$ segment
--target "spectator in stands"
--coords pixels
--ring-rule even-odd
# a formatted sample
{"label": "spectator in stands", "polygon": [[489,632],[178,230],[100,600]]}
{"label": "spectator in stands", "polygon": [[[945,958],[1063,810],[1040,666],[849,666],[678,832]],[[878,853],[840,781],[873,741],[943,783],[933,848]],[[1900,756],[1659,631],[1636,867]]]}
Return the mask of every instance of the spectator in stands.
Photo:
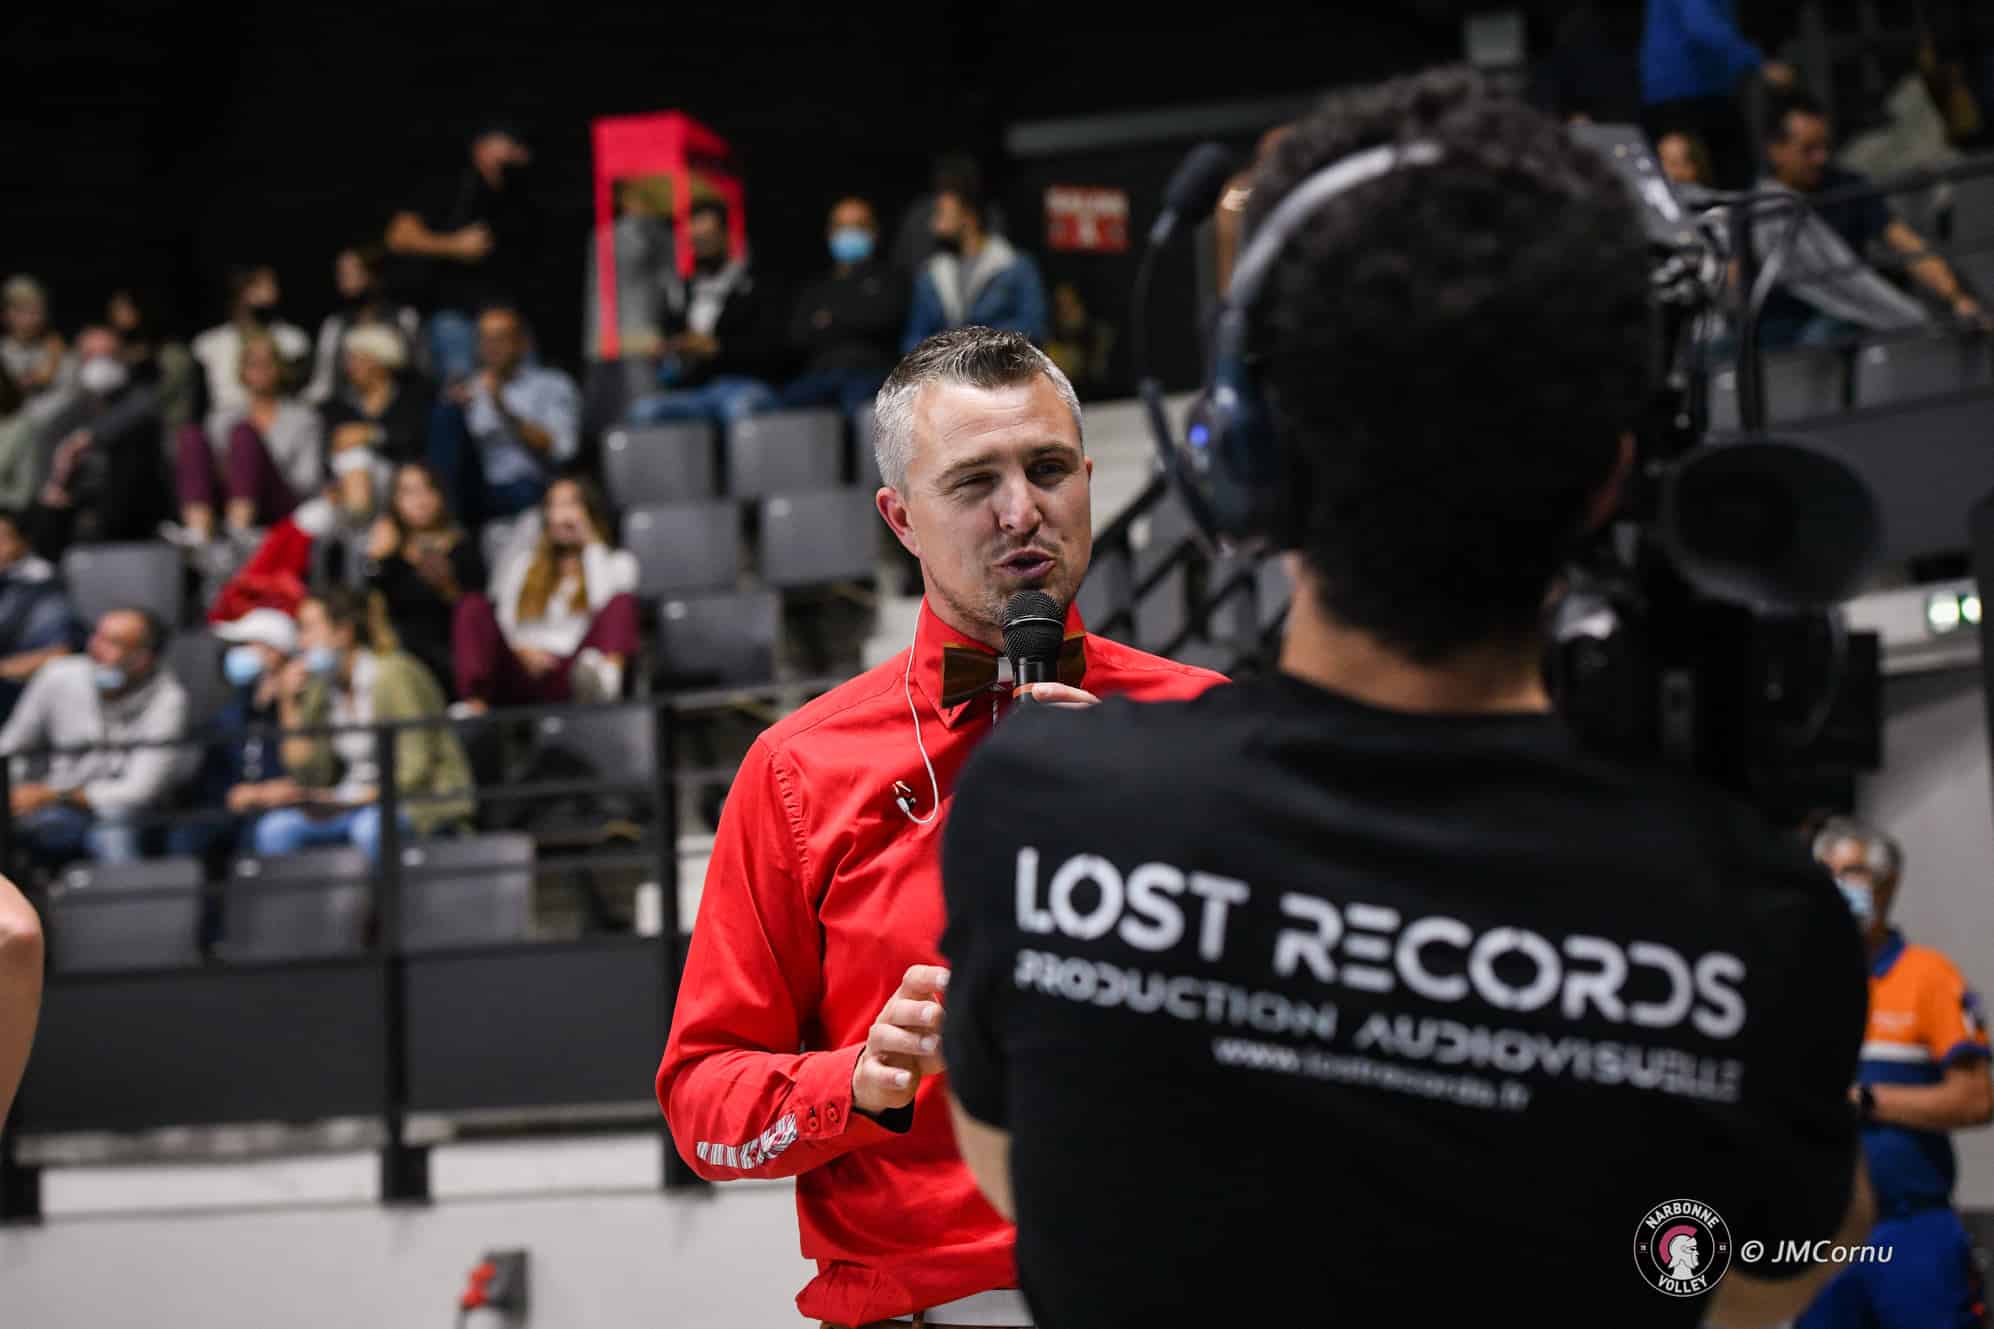
{"label": "spectator in stands", "polygon": [[832,270],[805,289],[795,305],[789,332],[791,349],[803,358],[801,374],[780,390],[779,405],[788,408],[838,406],[848,414],[869,403],[897,360],[897,339],[905,325],[908,303],[906,281],[877,258],[878,225],[871,202],[855,196],[840,199],[830,213],[828,237]]}
{"label": "spectator in stands", "polygon": [[474,320],[477,311],[497,301],[521,301],[531,280],[530,266],[537,256],[538,213],[517,176],[531,161],[530,149],[508,127],[488,126],[472,137],[467,166],[429,188],[420,200],[396,213],[385,232],[385,244],[391,253],[420,261],[425,269],[419,301],[426,315],[431,358],[437,375],[450,386],[468,379],[477,371],[481,335]]}
{"label": "spectator in stands", "polygon": [[1052,308],[1053,312],[1052,329],[1044,348],[1047,354],[1062,370],[1083,398],[1101,393],[1108,384],[1115,334],[1115,328],[1091,314],[1077,288],[1069,282],[1058,285],[1053,292]]}
{"label": "spectator in stands", "polygon": [[[1796,246],[1786,271],[1796,279],[1775,288],[1762,308],[1759,343],[1765,348],[1827,344],[1849,339],[1876,323],[1852,316],[1854,312],[1821,305],[1833,295],[1806,284],[1809,279],[1850,260],[1867,261],[1878,242],[1905,261],[1912,275],[1962,323],[1982,327],[1988,322],[1979,303],[1967,292],[1944,259],[1930,252],[1922,236],[1893,214],[1883,196],[1872,194],[1851,198],[1834,198],[1814,206],[1814,214],[1846,247],[1848,255],[1819,253],[1803,243]],[[1867,178],[1831,165],[1831,128],[1821,104],[1810,95],[1796,90],[1776,99],[1769,108],[1765,150],[1773,184],[1809,198],[1867,186]],[[1818,278],[1821,284],[1837,284],[1839,279],[1831,272]]]}
{"label": "spectator in stands", "polygon": [[973,154],[953,150],[936,158],[931,175],[929,191],[916,198],[903,212],[893,237],[891,252],[887,255],[889,266],[908,280],[915,276],[937,249],[934,222],[941,194],[959,190],[986,200],[982,212],[985,232],[992,236],[1006,233],[1001,207],[989,200],[982,183],[982,172]]}
{"label": "spectator in stands", "polygon": [[62,583],[49,563],[33,554],[22,531],[20,516],[12,511],[0,510],[0,723],[6,719],[30,679],[49,661],[69,653],[78,632]]}
{"label": "spectator in stands", "polygon": [[37,444],[40,433],[40,422],[28,408],[26,398],[4,364],[0,364],[0,508],[15,509],[25,507],[34,493],[39,453]]}
{"label": "spectator in stands", "polygon": [[0,303],[4,304],[5,332],[0,338],[0,362],[26,397],[30,400],[61,387],[67,364],[65,342],[49,324],[46,293],[40,283],[30,275],[12,275],[0,289]]}
{"label": "spectator in stands", "polygon": [[229,320],[194,337],[191,351],[204,372],[210,414],[239,413],[248,407],[248,393],[243,383],[240,362],[245,341],[260,335],[273,341],[286,374],[304,362],[312,346],[306,332],[278,317],[280,291],[275,269],[265,264],[232,268],[227,277]]}
{"label": "spectator in stands", "polygon": [[933,223],[936,248],[915,281],[911,314],[902,338],[902,351],[910,351],[931,335],[956,327],[978,325],[1021,333],[1040,343],[1048,333],[1047,301],[1037,265],[1000,236],[985,231],[982,198],[966,177],[949,181],[939,193]]}
{"label": "spectator in stands", "polygon": [[280,679],[297,648],[297,626],[289,614],[265,607],[213,628],[214,635],[229,644],[221,666],[232,695],[207,727],[198,772],[187,788],[188,811],[175,817],[166,835],[166,853],[209,859],[234,853],[251,818],[263,812],[299,804],[305,793],[283,766],[278,738]]}
{"label": "spectator in stands", "polygon": [[656,380],[665,391],[641,398],[632,406],[631,419],[639,425],[697,418],[726,424],[772,407],[776,398],[767,381],[780,367],[780,335],[771,328],[772,305],[745,259],[729,258],[728,211],[720,201],[708,198],[693,204],[687,233],[696,265],[691,281],[668,290],[665,314],[665,332]]}
{"label": "spectator in stands", "polygon": [[278,690],[280,714],[286,731],[338,726],[344,731],[331,736],[287,735],[282,746],[283,763],[300,788],[299,803],[262,813],[251,832],[254,851],[261,856],[282,855],[310,847],[351,844],[377,859],[381,837],[379,747],[372,725],[425,720],[437,723],[401,728],[393,741],[396,785],[403,825],[419,834],[432,834],[466,823],[475,808],[469,763],[446,718],[442,690],[418,660],[389,646],[365,593],[342,587],[305,600],[298,614],[300,656],[284,668]]}
{"label": "spectator in stands", "polygon": [[302,395],[307,402],[322,407],[341,395],[343,359],[348,334],[367,325],[383,325],[399,333],[406,345],[414,345],[420,337],[421,319],[414,309],[391,300],[381,275],[386,256],[378,246],[349,246],[340,250],[335,261],[335,284],[340,304],[322,320],[314,349],[311,377]]}
{"label": "spectator in stands", "polygon": [[163,435],[169,441],[178,437],[179,430],[197,418],[202,386],[200,369],[187,346],[166,336],[157,319],[156,306],[133,287],[120,287],[113,291],[106,304],[106,322],[122,337],[122,356],[134,381],[152,384],[157,392]]}
{"label": "spectator in stands", "polygon": [[1664,175],[1674,184],[1712,188],[1714,178],[1708,150],[1699,136],[1687,130],[1673,130],[1662,135],[1656,142],[1657,157]]}
{"label": "spectator in stands", "polygon": [[[434,406],[426,385],[418,376],[405,374],[407,343],[395,328],[379,323],[366,323],[351,330],[344,338],[345,389],[321,408],[328,445],[326,460],[332,477],[344,489],[371,483],[374,472],[426,457],[428,426]],[[357,494],[347,495],[349,507],[358,502]]]}
{"label": "spectator in stands", "polygon": [[140,855],[140,829],[134,819],[162,801],[181,759],[173,747],[121,747],[116,745],[169,743],[183,737],[188,696],[162,664],[166,628],[152,614],[140,609],[116,609],[103,614],[89,640],[86,654],[51,660],[35,673],[0,734],[0,756],[16,757],[56,748],[41,779],[16,778],[10,800],[15,836],[38,864],[51,868],[85,855],[100,861],[132,861]]}
{"label": "spectator in stands", "polygon": [[1791,66],[1767,57],[1738,30],[1735,0],[1647,0],[1640,52],[1640,81],[1647,128],[1652,136],[1674,128],[1696,131],[1707,144],[1715,166],[1715,181],[1724,188],[1740,188],[1750,179],[1753,151],[1749,125],[1739,97],[1752,76],[1780,89],[1794,86],[1795,73]]}
{"label": "spectator in stands", "polygon": [[201,544],[213,537],[218,500],[225,500],[225,520],[230,536],[253,542],[257,532],[290,513],[303,499],[320,489],[324,463],[323,428],[319,413],[284,392],[284,369],[275,339],[258,331],[241,340],[239,363],[246,404],[239,416],[224,412],[212,416],[207,430],[183,430],[178,447],[178,490],[184,528]]}
{"label": "spectator in stands", "polygon": [[367,586],[382,598],[388,621],[403,649],[423,663],[447,691],[455,690],[455,670],[452,663],[452,624],[456,608],[467,592],[479,592],[486,584],[487,571],[478,545],[453,518],[435,474],[421,462],[405,462],[394,471],[392,496],[387,513],[375,520],[367,550]]}
{"label": "spectator in stands", "polygon": [[121,354],[122,342],[116,331],[102,325],[85,328],[77,337],[76,391],[44,429],[37,444],[43,481],[25,518],[30,540],[39,554],[54,561],[72,541],[149,540],[172,514],[172,484],[162,446],[157,392],[151,385],[134,383]]}
{"label": "spectator in stands", "polygon": [[639,617],[634,595],[639,571],[634,556],[609,544],[613,528],[598,489],[585,478],[566,477],[551,486],[542,507],[542,533],[533,548],[517,550],[497,567],[489,595],[469,594],[459,602],[454,625],[454,656],[459,696],[476,711],[495,705],[608,700],[621,696],[624,665],[639,648]]}
{"label": "spectator in stands", "polygon": [[495,518],[511,518],[539,503],[558,467],[575,457],[579,444],[579,392],[572,378],[559,370],[529,365],[530,331],[518,307],[499,303],[484,310],[478,321],[479,355],[484,368],[438,406],[429,432],[429,459],[464,521],[475,526]]}

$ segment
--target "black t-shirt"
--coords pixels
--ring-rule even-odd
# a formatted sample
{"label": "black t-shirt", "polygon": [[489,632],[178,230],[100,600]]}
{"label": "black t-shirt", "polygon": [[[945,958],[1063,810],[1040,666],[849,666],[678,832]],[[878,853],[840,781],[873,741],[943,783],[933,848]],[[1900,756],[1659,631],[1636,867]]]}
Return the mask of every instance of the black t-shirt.
{"label": "black t-shirt", "polygon": [[1829,1237],[1846,1209],[1858,1137],[1847,1101],[1866,1007],[1864,964],[1853,922],[1826,876],[1747,811],[1668,772],[1613,765],[1578,752],[1552,716],[1448,717],[1391,714],[1279,675],[1177,703],[1109,702],[1081,713],[1024,707],[975,753],[957,789],[943,847],[950,985],[943,1045],[952,1089],[971,1116],[1010,1131],[1022,1283],[1043,1329],[1180,1324],[1340,1324],[1360,1305],[1428,1324],[1525,1311],[1543,1322],[1695,1325],[1703,1300],[1664,1297],[1635,1271],[1636,1227],[1661,1204],[1686,1197],[1716,1209],[1737,1242]]}
{"label": "black t-shirt", "polygon": [[539,242],[539,215],[517,166],[508,168],[500,188],[494,190],[480,173],[468,166],[417,191],[407,210],[417,213],[430,231],[445,235],[482,221],[493,232],[494,246],[481,262],[467,263],[452,259],[402,259],[395,284],[402,296],[426,312],[444,309],[475,315],[486,304],[500,300],[531,301],[530,285]]}

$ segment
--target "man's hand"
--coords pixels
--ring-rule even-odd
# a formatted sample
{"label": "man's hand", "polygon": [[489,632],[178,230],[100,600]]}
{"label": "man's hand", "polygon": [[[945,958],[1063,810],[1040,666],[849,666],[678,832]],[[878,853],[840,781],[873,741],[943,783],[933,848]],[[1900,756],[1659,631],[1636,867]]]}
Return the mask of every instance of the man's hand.
{"label": "man's hand", "polygon": [[278,682],[279,696],[288,701],[296,701],[311,678],[311,673],[304,658],[300,656],[287,663],[279,675]]}
{"label": "man's hand", "polygon": [[495,246],[495,237],[490,227],[482,222],[475,222],[452,233],[449,238],[452,256],[458,260],[467,263],[478,263],[490,255]]}
{"label": "man's hand", "polygon": [[530,676],[537,678],[546,674],[555,668],[559,662],[558,658],[548,652],[527,647],[518,649],[515,653],[520,663]]}
{"label": "man's hand", "polygon": [[1963,323],[1974,325],[1978,330],[1988,330],[1994,327],[1994,322],[1971,295],[1962,292],[1952,301],[1952,311],[1955,317]]}
{"label": "man's hand", "polygon": [[694,332],[686,332],[675,339],[674,348],[682,355],[694,358],[711,359],[719,353],[719,343],[712,335]]}
{"label": "man's hand", "polygon": [[377,561],[385,559],[395,553],[400,543],[400,530],[390,518],[384,516],[376,519],[370,530],[366,553],[367,558]]}
{"label": "man's hand", "polygon": [[1014,693],[1014,700],[1027,701],[1060,709],[1084,709],[1101,703],[1098,697],[1082,689],[1058,683],[1036,683],[1019,686]]}
{"label": "man's hand", "polygon": [[57,802],[60,797],[59,793],[45,784],[26,783],[13,787],[10,796],[11,814],[16,818],[31,815]]}
{"label": "man's hand", "polygon": [[916,965],[907,969],[895,994],[885,1005],[870,1029],[854,1071],[852,1085],[853,1104],[860,1110],[875,1114],[911,1105],[923,1075],[939,1073],[943,1068],[940,1050],[942,1009],[939,1001],[949,981],[949,970],[938,966]]}

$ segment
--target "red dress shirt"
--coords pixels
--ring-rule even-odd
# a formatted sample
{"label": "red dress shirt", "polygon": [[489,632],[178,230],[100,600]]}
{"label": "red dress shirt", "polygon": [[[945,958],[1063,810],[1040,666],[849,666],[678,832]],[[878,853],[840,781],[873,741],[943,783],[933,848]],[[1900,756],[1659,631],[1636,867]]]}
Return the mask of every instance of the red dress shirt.
{"label": "red dress shirt", "polygon": [[[922,1079],[908,1129],[900,1134],[853,1110],[850,1080],[869,1028],[912,964],[936,964],[944,913],[939,852],[944,816],[918,826],[896,806],[895,782],[912,789],[915,813],[928,817],[933,799],[909,712],[909,686],[946,811],[953,785],[974,744],[992,730],[995,691],[943,712],[939,704],[943,646],[971,645],[922,606],[909,681],[905,652],[801,708],[758,736],[731,787],[717,836],[656,1091],[677,1147],[695,1171],[712,1180],[796,1176],[802,1251],[820,1270],[796,1300],[805,1317],[849,1324],[902,1316],[982,1291],[1016,1286],[1012,1228],[984,1200],[956,1151],[941,1075]],[[1085,637],[1082,688],[1157,701],[1192,697],[1225,678],[1107,640]],[[1082,630],[1072,610],[1068,635]]]}

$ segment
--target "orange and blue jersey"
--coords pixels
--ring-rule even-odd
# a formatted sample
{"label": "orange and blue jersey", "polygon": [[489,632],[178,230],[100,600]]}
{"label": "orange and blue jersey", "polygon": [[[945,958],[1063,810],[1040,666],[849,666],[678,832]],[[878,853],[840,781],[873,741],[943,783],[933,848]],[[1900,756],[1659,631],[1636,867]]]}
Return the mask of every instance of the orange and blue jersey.
{"label": "orange and blue jersey", "polygon": [[[1989,1044],[1978,999],[1955,966],[1937,950],[1908,943],[1893,929],[1872,961],[1868,1019],[1859,1068],[1859,1081],[1866,1085],[1939,1084],[1948,1069],[1964,1061],[1989,1057]],[[1956,1174],[1956,1161],[1949,1134],[1888,1124],[1870,1124],[1863,1129],[1863,1147],[1882,1217],[1891,1217],[1949,1205]]]}

